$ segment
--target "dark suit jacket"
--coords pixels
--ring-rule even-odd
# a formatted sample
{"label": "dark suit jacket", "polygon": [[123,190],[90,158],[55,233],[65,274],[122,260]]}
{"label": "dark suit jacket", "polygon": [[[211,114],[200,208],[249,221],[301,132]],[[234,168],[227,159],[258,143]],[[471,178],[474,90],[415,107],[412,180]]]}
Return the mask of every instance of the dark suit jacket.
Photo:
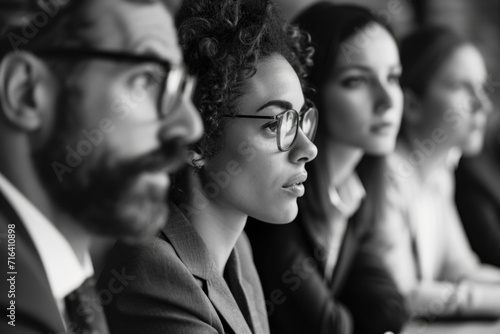
{"label": "dark suit jacket", "polygon": [[[304,211],[299,210],[299,215],[294,222],[284,225],[273,225],[251,220],[247,223],[247,231],[253,247],[255,261],[263,286],[269,314],[270,327],[273,334],[300,334],[305,333],[326,334],[369,333],[380,334],[389,331],[399,332],[405,324],[407,317],[404,301],[395,284],[377,256],[362,247],[369,234],[369,230],[361,229],[355,215],[348,225],[331,283],[326,282],[324,272],[326,261],[326,246],[321,239],[325,231],[311,229],[311,218]],[[326,224],[316,224],[316,226],[326,226]]]}
{"label": "dark suit jacket", "polygon": [[112,251],[111,259],[106,266],[98,282],[100,289],[106,289],[113,278],[110,272],[114,269],[133,277],[122,292],[115,294],[110,302],[103,301],[105,308],[111,333],[183,333],[187,334],[226,333],[248,334],[253,333],[269,333],[267,318],[261,285],[254,266],[248,241],[245,235],[241,236],[234,249],[226,266],[225,279],[217,271],[215,265],[203,241],[187,219],[175,205],[171,205],[171,212],[168,222],[159,235],[153,240],[133,246],[118,243]]}
{"label": "dark suit jacket", "polygon": [[[0,307],[2,311],[2,318],[0,322],[0,333],[18,333],[22,334],[49,333],[66,333],[55,301],[52,294],[47,277],[40,258],[32,241],[19,217],[0,191],[0,262],[2,263],[3,277],[0,281]],[[8,224],[15,224],[15,269],[17,273],[15,282],[15,327],[8,325],[9,318],[5,316],[10,305],[10,301],[14,299],[9,299],[7,293],[10,289],[10,285],[6,280],[8,257]]]}
{"label": "dark suit jacket", "polygon": [[467,235],[472,248],[478,255],[482,262],[494,265],[500,267],[500,135],[497,135],[496,141],[489,142],[485,149],[479,156],[472,158],[463,158],[460,163],[456,172],[456,204]]}

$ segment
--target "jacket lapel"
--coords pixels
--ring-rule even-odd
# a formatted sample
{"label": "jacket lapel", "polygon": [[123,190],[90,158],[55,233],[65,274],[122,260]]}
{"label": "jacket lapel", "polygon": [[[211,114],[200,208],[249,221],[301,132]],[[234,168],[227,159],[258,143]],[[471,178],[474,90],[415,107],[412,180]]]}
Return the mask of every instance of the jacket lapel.
{"label": "jacket lapel", "polygon": [[309,213],[306,209],[299,208],[299,212],[300,218],[297,219],[300,224],[300,228],[302,228],[307,239],[312,249],[318,251],[318,253],[324,255],[317,258],[318,266],[324,278],[325,276],[325,272],[327,256],[331,232],[330,227],[325,215],[321,216],[316,216]]}
{"label": "jacket lapel", "polygon": [[[253,332],[257,334],[267,334],[270,332],[266,307],[265,306],[264,295],[260,283],[260,279],[253,264],[253,260],[250,253],[250,250],[245,250],[242,246],[240,251],[240,247],[236,253],[238,262],[240,255],[242,260],[238,269],[242,269],[237,271],[239,280],[245,297],[245,302],[247,303],[248,317],[252,327]],[[236,247],[240,246],[241,238]]]}
{"label": "jacket lapel", "polygon": [[[331,293],[336,296],[344,282],[345,278],[348,273],[352,258],[355,254],[356,248],[356,238],[354,229],[356,225],[357,215],[353,215],[348,222],[339,252],[337,262],[335,266],[331,281],[328,283]],[[327,254],[332,232],[329,228],[331,224],[327,221],[325,217],[313,217],[308,215],[305,211],[300,213],[302,222],[301,226],[305,229],[305,234],[309,240],[313,249],[321,251],[321,254]],[[326,256],[323,256],[318,262],[318,266],[325,276]]]}
{"label": "jacket lapel", "polygon": [[349,221],[347,228],[344,235],[341,248],[339,252],[337,263],[334,270],[332,281],[330,286],[332,294],[337,297],[342,286],[345,281],[346,276],[348,276],[350,267],[352,263],[352,259],[355,254],[357,246],[356,248],[355,244],[357,244],[353,231],[353,222]]}
{"label": "jacket lapel", "polygon": [[220,315],[232,329],[235,333],[242,334],[250,334],[252,333],[240,309],[223,277],[217,271],[214,263],[208,251],[204,242],[181,211],[176,205],[170,204],[170,217],[162,232],[172,245],[176,251],[179,257],[193,275],[207,282],[207,295]]}
{"label": "jacket lapel", "polygon": [[238,306],[225,282],[223,281],[222,277],[219,279],[215,277],[208,282],[208,296],[215,307],[235,333],[250,334],[252,333]]}
{"label": "jacket lapel", "polygon": [[[17,260],[16,262],[17,272],[22,273],[17,275],[16,304],[17,312],[20,316],[15,323],[20,332],[35,330],[46,333],[61,333],[65,332],[63,322],[51,291],[49,283],[39,255],[31,239],[20,218],[0,190],[0,234],[7,231],[7,224],[15,224],[16,238],[16,248],[20,250],[17,254]],[[4,307],[4,302],[8,303],[7,299],[1,298],[0,303]],[[2,333],[3,325],[0,325],[0,331]],[[8,319],[2,322],[6,325]],[[7,283],[4,279],[2,286]],[[8,297],[6,293],[3,297]],[[5,292],[9,289],[3,289]]]}

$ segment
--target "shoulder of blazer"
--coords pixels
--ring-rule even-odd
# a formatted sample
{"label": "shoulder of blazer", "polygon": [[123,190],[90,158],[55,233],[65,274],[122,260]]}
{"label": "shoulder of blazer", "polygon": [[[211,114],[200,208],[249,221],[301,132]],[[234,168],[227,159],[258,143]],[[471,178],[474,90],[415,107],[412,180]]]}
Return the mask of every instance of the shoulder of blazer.
{"label": "shoulder of blazer", "polygon": [[[16,316],[16,331],[24,333],[66,333],[44,269],[41,260],[31,239],[23,224],[13,209],[0,191],[0,244],[7,244],[8,225],[15,224],[15,258],[16,274],[15,294]],[[13,299],[8,298],[8,292],[10,288],[4,278],[0,283],[0,287],[5,293],[0,294],[0,307],[5,310]],[[0,332],[5,333],[12,329],[7,325],[8,317],[0,322]],[[7,248],[0,253],[0,258],[7,266]]]}
{"label": "shoulder of blazer", "polygon": [[218,313],[235,332],[243,334],[251,333],[250,329],[223,277],[219,274],[204,242],[193,227],[188,219],[177,205],[172,203],[169,205],[170,211],[170,215],[166,224],[161,233],[172,246],[180,260],[193,275],[198,277],[207,281],[207,295]]}
{"label": "shoulder of blazer", "polygon": [[177,255],[193,275],[205,279],[209,279],[210,275],[216,270],[212,259],[205,244],[202,239],[193,227],[188,219],[176,205],[170,202],[169,207],[170,213],[168,221],[160,233],[160,236],[169,242],[175,250]]}

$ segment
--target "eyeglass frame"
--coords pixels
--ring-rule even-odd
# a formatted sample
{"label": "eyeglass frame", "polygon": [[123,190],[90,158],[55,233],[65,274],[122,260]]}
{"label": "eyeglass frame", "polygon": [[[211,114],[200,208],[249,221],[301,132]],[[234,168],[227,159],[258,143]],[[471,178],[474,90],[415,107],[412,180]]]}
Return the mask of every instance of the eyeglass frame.
{"label": "eyeglass frame", "polygon": [[[167,60],[158,57],[147,55],[140,55],[117,51],[112,51],[93,49],[71,48],[51,48],[49,49],[31,50],[32,53],[40,57],[63,58],[83,59],[88,58],[98,58],[110,61],[140,63],[154,63],[163,67],[164,71],[161,75],[165,78],[159,82],[160,86],[160,93],[157,105],[158,119],[162,120],[172,112],[178,108],[183,97],[187,96],[191,97],[196,85],[196,77],[189,74],[185,64],[175,64]],[[181,79],[178,86],[182,90],[175,92],[171,92],[171,94],[176,94],[174,103],[168,109],[163,106],[166,97],[168,97],[168,79],[172,73],[177,73],[181,75]]]}
{"label": "eyeglass frame", "polygon": [[[282,118],[286,113],[291,111],[295,113],[298,120],[296,127],[295,134],[293,139],[289,146],[285,149],[282,148],[279,133],[276,137],[278,149],[282,152],[286,152],[289,151],[295,142],[299,131],[299,126],[302,130],[302,125],[301,123],[305,114],[312,110],[315,110],[316,118],[316,123],[315,128],[313,134],[310,138],[306,135],[310,141],[313,141],[316,133],[318,122],[317,124],[318,118],[318,110],[314,105],[310,105],[308,109],[298,113],[295,109],[288,109],[276,115],[272,116],[246,115],[248,114],[223,115],[222,117],[227,118],[236,118],[259,119],[272,119],[278,121],[278,118]],[[278,131],[281,131],[279,127],[278,126]]]}

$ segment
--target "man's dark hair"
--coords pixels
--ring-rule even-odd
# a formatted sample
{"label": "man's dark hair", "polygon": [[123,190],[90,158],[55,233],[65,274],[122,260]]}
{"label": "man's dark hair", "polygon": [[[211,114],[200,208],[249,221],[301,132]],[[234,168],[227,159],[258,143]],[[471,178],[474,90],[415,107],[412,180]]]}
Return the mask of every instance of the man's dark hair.
{"label": "man's dark hair", "polygon": [[[87,10],[94,0],[0,0],[0,59],[10,52],[22,50],[36,50],[42,48],[69,46],[87,47],[91,42],[82,32],[93,23],[95,19],[86,15]],[[143,4],[163,3],[174,14],[179,4],[179,0],[120,0],[128,3]]]}

